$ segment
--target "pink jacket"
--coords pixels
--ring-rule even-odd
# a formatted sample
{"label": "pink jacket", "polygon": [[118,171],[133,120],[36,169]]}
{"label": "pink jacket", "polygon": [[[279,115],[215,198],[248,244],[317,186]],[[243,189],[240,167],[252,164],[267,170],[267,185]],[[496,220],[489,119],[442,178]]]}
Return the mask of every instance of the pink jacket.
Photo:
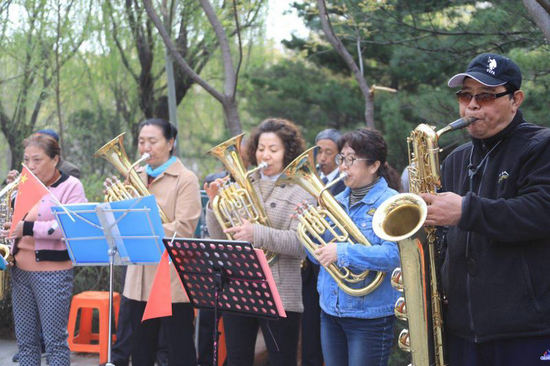
{"label": "pink jacket", "polygon": [[62,240],[62,233],[61,228],[57,226],[57,222],[50,207],[55,206],[59,204],[50,196],[54,195],[62,204],[81,203],[87,202],[84,190],[81,181],[74,177],[62,174],[61,178],[49,188],[51,194],[43,196],[38,205],[38,213],[35,221],[25,221],[24,224],[22,241],[34,239],[34,244],[36,259],[37,261],[44,260],[54,261],[67,260],[68,256],[66,245]]}

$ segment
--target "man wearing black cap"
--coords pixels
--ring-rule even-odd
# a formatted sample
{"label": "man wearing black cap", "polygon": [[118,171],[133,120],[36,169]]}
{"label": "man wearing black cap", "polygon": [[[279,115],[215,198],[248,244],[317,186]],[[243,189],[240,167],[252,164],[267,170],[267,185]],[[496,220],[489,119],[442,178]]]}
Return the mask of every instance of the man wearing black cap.
{"label": "man wearing black cap", "polygon": [[461,116],[478,118],[467,128],[472,141],[455,149],[444,162],[442,169],[442,192],[436,195],[422,194],[428,205],[427,225],[447,226],[445,259],[441,269],[443,292],[447,299],[444,321],[447,333],[449,365],[537,365],[550,357],[550,130],[524,121],[520,109],[525,94],[520,90],[522,78],[520,68],[511,60],[498,54],[481,54],[472,60],[465,72],[452,76],[447,85],[460,88],[457,95]]}

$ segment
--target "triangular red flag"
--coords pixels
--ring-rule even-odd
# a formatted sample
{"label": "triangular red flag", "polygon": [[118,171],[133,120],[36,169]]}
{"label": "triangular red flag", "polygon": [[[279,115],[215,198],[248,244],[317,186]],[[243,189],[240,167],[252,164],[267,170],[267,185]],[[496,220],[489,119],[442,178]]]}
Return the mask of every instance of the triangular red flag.
{"label": "triangular red flag", "polygon": [[34,206],[45,195],[50,193],[43,183],[24,165],[23,166],[20,177],[20,182],[18,186],[18,191],[15,204],[9,235],[11,235],[16,226],[19,222]]}
{"label": "triangular red flag", "polygon": [[149,319],[168,316],[172,316],[172,299],[171,292],[170,269],[168,257],[168,252],[165,250],[159,263],[151,289],[149,297],[142,318],[142,322]]}

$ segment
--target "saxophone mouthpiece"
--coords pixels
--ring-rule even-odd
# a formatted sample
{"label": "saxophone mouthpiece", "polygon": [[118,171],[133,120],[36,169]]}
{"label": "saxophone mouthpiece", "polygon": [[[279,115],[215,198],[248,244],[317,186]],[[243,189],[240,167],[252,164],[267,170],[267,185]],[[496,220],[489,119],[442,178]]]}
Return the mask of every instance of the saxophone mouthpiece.
{"label": "saxophone mouthpiece", "polygon": [[451,131],[453,130],[465,128],[466,127],[477,120],[479,118],[473,117],[463,117],[452,122],[447,126],[449,126]]}

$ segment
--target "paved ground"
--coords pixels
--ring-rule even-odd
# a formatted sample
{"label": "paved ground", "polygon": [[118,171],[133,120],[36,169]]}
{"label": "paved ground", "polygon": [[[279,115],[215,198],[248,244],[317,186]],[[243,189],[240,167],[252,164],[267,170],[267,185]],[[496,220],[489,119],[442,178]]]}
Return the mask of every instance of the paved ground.
{"label": "paved ground", "polygon": [[[7,339],[0,339],[0,366],[17,366],[18,364],[11,361],[12,357],[17,351],[17,346],[15,340]],[[71,366],[97,366],[99,363],[99,358],[97,354],[71,353]],[[42,365],[46,365],[44,358],[43,360]]]}
{"label": "paved ground", "polygon": [[[17,351],[17,345],[15,340],[9,339],[0,339],[0,366],[18,366],[18,363],[14,363],[11,361],[12,357]],[[99,362],[99,358],[97,354],[73,353],[71,355],[71,366],[98,366]],[[262,333],[259,331],[256,347],[256,351],[255,366],[262,366],[267,364],[267,354],[263,340]],[[47,364],[43,358],[42,365],[44,366]]]}

